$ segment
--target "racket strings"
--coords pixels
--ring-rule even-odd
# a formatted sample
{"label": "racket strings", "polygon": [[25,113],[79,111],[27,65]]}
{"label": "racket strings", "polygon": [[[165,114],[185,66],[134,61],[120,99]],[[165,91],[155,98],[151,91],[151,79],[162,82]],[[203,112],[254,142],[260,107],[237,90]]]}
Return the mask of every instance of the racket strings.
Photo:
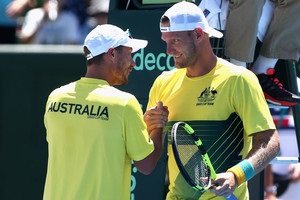
{"label": "racket strings", "polygon": [[206,188],[210,186],[210,172],[209,168],[204,161],[202,155],[195,144],[193,138],[184,131],[186,130],[177,130],[176,141],[177,139],[177,148],[179,156],[184,167],[189,176],[193,181],[193,182],[201,187]]}

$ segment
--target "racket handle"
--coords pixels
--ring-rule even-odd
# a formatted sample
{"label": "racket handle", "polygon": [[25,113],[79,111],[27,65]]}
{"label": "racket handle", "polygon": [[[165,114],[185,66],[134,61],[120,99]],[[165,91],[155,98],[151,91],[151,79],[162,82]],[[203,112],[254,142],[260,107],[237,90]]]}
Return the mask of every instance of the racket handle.
{"label": "racket handle", "polygon": [[236,196],[233,194],[230,195],[225,198],[228,200],[238,200]]}

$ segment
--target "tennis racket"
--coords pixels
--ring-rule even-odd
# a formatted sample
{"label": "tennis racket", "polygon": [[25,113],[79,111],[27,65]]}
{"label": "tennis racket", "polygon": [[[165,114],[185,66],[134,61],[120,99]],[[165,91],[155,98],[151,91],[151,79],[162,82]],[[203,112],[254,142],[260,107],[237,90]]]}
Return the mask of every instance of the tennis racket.
{"label": "tennis racket", "polygon": [[[209,157],[204,147],[202,142],[196,135],[194,130],[187,123],[183,122],[176,122],[172,128],[171,135],[172,147],[176,163],[182,175],[189,185],[190,185],[195,189],[204,192],[209,189],[213,186],[211,182],[216,178],[216,173],[212,165]],[[237,200],[237,199],[233,193],[225,199],[233,200]]]}

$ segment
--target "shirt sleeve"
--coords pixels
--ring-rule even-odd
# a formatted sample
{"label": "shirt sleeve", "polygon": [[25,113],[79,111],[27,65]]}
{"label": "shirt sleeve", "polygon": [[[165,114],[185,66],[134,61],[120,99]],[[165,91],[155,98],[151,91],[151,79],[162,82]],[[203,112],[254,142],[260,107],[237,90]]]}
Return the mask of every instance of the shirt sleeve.
{"label": "shirt sleeve", "polygon": [[237,94],[240,93],[241,95],[234,95],[234,104],[238,113],[241,118],[243,122],[245,132],[249,135],[258,132],[271,129],[276,129],[274,122],[272,117],[267,103],[264,96],[263,92],[256,76],[250,71],[246,71],[239,76],[235,85],[235,91]]}
{"label": "shirt sleeve", "polygon": [[132,160],[138,161],[143,159],[149,155],[154,149],[154,146],[152,140],[151,140],[147,130],[145,122],[143,120],[143,113],[139,103],[135,97],[131,98],[126,106],[125,111],[125,137],[126,149],[127,153]]}

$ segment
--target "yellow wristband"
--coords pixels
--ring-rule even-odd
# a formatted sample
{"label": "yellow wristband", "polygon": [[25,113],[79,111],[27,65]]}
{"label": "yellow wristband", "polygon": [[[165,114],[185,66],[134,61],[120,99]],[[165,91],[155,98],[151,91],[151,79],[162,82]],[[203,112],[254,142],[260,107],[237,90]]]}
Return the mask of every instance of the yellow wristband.
{"label": "yellow wristband", "polygon": [[238,186],[245,182],[246,181],[246,177],[244,172],[242,168],[236,165],[227,170],[227,172],[232,172],[235,176],[238,182]]}

